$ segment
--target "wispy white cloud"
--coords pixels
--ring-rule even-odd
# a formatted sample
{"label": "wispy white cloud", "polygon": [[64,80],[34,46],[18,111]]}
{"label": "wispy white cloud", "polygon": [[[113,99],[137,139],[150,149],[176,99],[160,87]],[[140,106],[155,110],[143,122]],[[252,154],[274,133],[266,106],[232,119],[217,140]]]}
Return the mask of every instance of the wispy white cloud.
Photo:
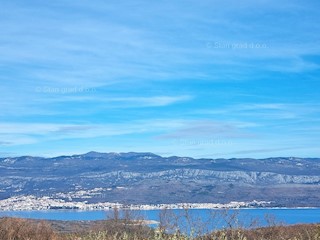
{"label": "wispy white cloud", "polygon": [[59,124],[37,123],[0,123],[0,138],[4,145],[13,145],[28,144],[43,141],[47,141],[63,139],[76,139],[118,136],[134,134],[147,134],[154,137],[155,139],[162,140],[174,138],[203,138],[215,136],[216,137],[243,138],[252,137],[249,133],[241,129],[250,129],[251,124],[245,123],[235,123],[231,122],[227,123],[207,121],[195,121],[179,119],[151,119],[147,120],[143,120],[126,123],[92,124]]}
{"label": "wispy white cloud", "polygon": [[[19,116],[56,115],[67,114],[69,110],[59,107],[55,107],[55,104],[76,104],[89,103],[94,105],[94,111],[96,112],[114,108],[121,109],[131,108],[164,107],[193,100],[195,96],[187,95],[165,96],[166,95],[148,96],[131,96],[127,97],[123,96],[104,96],[107,94],[101,94],[94,88],[79,88],[71,87],[73,88],[41,87],[35,87],[19,95],[19,91],[8,93],[3,94],[5,101],[0,102],[1,111],[0,116]],[[72,113],[76,114],[76,110]],[[88,113],[91,111],[88,108]],[[15,96],[17,93],[19,96]]]}
{"label": "wispy white cloud", "polygon": [[[99,86],[131,81],[150,81],[180,79],[210,79],[215,80],[228,75],[223,71],[208,69],[208,65],[217,67],[230,66],[245,69],[250,73],[250,68],[293,72],[317,69],[319,64],[309,62],[302,57],[307,54],[320,53],[319,45],[316,41],[318,27],[306,19],[305,24],[299,23],[292,32],[285,27],[294,19],[296,11],[313,11],[312,3],[305,5],[296,1],[279,3],[274,1],[268,2],[246,1],[239,4],[233,1],[229,4],[213,1],[205,1],[200,4],[194,0],[185,6],[180,2],[165,1],[161,3],[148,3],[146,7],[143,1],[134,4],[128,3],[104,3],[96,0],[96,4],[80,3],[37,4],[36,8],[31,4],[7,3],[4,7],[6,15],[0,25],[4,31],[1,38],[0,59],[3,66],[15,66],[26,78],[45,83],[70,85]],[[266,44],[268,48],[244,49],[207,48],[208,42],[216,42],[241,44],[252,42]],[[277,26],[260,18],[263,14],[272,20],[277,18],[281,20]],[[238,68],[226,69],[236,79]],[[179,31],[179,35],[170,36],[174,31]],[[302,31],[307,26],[311,31]],[[261,61],[262,65],[256,65],[257,61]],[[119,11],[119,17],[113,13]],[[173,14],[166,14],[169,10]],[[283,14],[289,18],[282,18]]]}
{"label": "wispy white cloud", "polygon": [[[187,95],[183,96],[163,96],[143,97],[120,97],[105,99],[106,102],[117,103],[122,103],[125,105],[122,107],[157,107],[166,106],[177,103],[191,100],[193,98],[190,96],[185,96]],[[114,106],[117,107],[117,105]]]}
{"label": "wispy white cloud", "polygon": [[250,117],[254,119],[267,120],[296,119],[296,120],[303,119],[309,119],[311,114],[311,116],[320,112],[320,108],[319,104],[309,103],[258,103],[260,104],[252,103],[246,104],[238,104],[225,106],[222,108],[210,109],[196,110],[195,113],[200,114],[206,114],[224,116],[236,116],[240,117],[243,116]]}
{"label": "wispy white cloud", "polygon": [[93,96],[87,96],[79,95],[77,96],[59,96],[59,98],[45,98],[44,101],[47,102],[94,102],[98,104],[101,103],[109,103],[108,107],[124,108],[129,107],[127,108],[134,107],[138,108],[141,107],[157,107],[166,106],[177,103],[182,102],[189,101],[193,99],[193,97],[189,95],[175,96],[160,96],[138,97],[115,97]]}
{"label": "wispy white cloud", "polygon": [[156,138],[163,139],[194,139],[199,138],[203,139],[208,138],[250,138],[255,137],[254,133],[250,132],[249,128],[257,126],[256,124],[245,122],[232,122],[230,121],[226,122],[222,122],[206,120],[200,120],[196,121],[186,121],[184,125],[180,127],[175,130],[161,135]]}
{"label": "wispy white cloud", "polygon": [[[230,154],[248,154],[263,153],[275,152],[279,152],[287,150],[293,150],[298,148],[296,147],[285,147],[283,148],[271,148],[255,149],[247,150],[237,151],[229,153]],[[301,147],[304,148],[306,147]]]}

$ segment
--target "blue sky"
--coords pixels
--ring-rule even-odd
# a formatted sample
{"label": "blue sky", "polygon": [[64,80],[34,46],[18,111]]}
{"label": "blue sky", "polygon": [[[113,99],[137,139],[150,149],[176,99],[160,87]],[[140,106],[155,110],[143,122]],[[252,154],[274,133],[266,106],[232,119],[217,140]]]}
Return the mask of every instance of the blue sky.
{"label": "blue sky", "polygon": [[320,16],[318,12],[320,5],[318,0],[299,1],[293,0],[195,1],[166,1],[104,1],[96,0],[59,1],[11,0],[0,2],[0,82],[0,156],[34,155],[49,156],[84,153],[90,151],[113,152],[152,152],[165,156],[172,155],[213,158],[290,156],[305,157],[320,157],[320,121]]}

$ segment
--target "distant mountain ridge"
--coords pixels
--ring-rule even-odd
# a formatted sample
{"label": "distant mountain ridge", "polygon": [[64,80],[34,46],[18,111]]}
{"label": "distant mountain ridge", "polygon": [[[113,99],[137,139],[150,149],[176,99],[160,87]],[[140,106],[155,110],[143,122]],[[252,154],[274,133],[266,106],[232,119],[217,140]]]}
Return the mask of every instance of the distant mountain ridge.
{"label": "distant mountain ridge", "polygon": [[[134,152],[122,153],[109,153],[89,152],[85,154],[48,158],[27,156],[0,158],[0,199],[18,195],[61,196],[65,198],[79,201],[98,202],[104,201],[137,204],[171,203],[186,202],[202,203],[200,202],[224,203],[232,201],[271,201],[273,206],[294,207],[320,207],[320,158],[308,158],[280,157],[261,159],[244,158],[224,159],[196,159],[188,157],[164,157],[151,153],[138,153]],[[85,192],[95,192],[89,196]],[[84,191],[82,195],[78,192]]]}

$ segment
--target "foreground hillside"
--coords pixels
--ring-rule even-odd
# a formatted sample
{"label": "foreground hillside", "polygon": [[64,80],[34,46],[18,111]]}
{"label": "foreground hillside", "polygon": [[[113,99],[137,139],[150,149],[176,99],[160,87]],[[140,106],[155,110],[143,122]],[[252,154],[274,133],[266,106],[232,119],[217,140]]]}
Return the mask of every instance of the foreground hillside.
{"label": "foreground hillside", "polygon": [[49,158],[32,157],[28,156],[22,157],[0,158],[0,200],[12,196],[31,195],[39,197],[48,196],[66,201],[73,201],[93,203],[102,202],[117,202],[125,204],[149,204],[172,203],[228,203],[232,201],[241,201],[250,202],[254,200],[270,202],[270,206],[301,207],[320,207],[320,159],[302,158],[232,159],[196,159],[185,157],[163,157],[150,153],[103,153],[91,152],[83,155],[64,156]]}
{"label": "foreground hillside", "polygon": [[[110,220],[96,223],[80,222],[69,223],[63,222],[50,222],[13,218],[0,218],[0,239],[3,240],[89,240],[143,240],[149,239],[150,240],[187,240],[191,239],[196,240],[273,240],[277,239],[286,240],[320,240],[320,225],[304,225],[282,226],[271,226],[263,228],[257,228],[249,230],[238,228],[230,228],[201,235],[196,234],[196,231],[188,235],[183,233],[178,230],[168,233],[169,228],[157,229],[150,228],[136,222],[132,222],[125,220]],[[71,232],[66,232],[64,227],[60,226],[66,226],[74,230]]]}

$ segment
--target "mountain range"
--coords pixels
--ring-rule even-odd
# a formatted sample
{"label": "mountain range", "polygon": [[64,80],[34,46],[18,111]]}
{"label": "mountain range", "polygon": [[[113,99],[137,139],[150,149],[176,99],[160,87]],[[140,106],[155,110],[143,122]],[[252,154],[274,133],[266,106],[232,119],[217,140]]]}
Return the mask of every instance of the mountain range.
{"label": "mountain range", "polygon": [[320,207],[320,158],[277,157],[262,159],[245,158],[217,159],[206,158],[200,159],[174,156],[164,157],[151,153],[106,153],[90,152],[85,154],[48,158],[27,156],[0,158],[0,200],[15,196],[28,195],[58,197],[69,201],[106,202],[117,202],[127,204],[149,204],[172,203],[227,203],[231,201],[265,201],[270,202],[270,207]]}

